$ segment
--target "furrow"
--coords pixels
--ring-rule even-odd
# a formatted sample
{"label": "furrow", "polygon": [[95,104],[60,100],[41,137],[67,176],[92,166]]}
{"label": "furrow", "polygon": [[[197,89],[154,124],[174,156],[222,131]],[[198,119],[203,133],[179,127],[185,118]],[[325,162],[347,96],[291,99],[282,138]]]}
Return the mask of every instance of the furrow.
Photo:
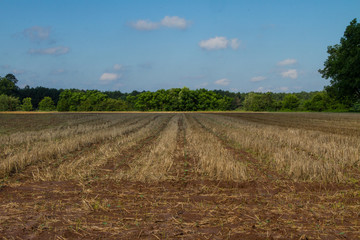
{"label": "furrow", "polygon": [[230,151],[211,133],[201,128],[201,126],[194,118],[192,114],[187,114],[187,129],[186,140],[188,143],[190,154],[198,160],[196,168],[198,173],[206,177],[210,177],[212,179],[230,181],[236,181],[247,180],[249,177],[248,170],[245,163],[235,158],[234,154]]}
{"label": "furrow", "polygon": [[144,151],[138,158],[131,162],[130,162],[128,171],[123,171],[118,174],[118,179],[123,179],[135,181],[149,182],[150,181],[158,181],[168,179],[168,173],[171,168],[173,164],[177,142],[178,123],[180,115],[177,114],[171,118],[167,125],[158,135],[157,140],[152,143],[149,147],[148,151]]}
{"label": "furrow", "polygon": [[[120,135],[125,133],[130,129],[126,129],[131,125],[131,121],[129,121],[128,124],[124,124],[123,126],[116,128],[115,127],[101,131],[97,131],[93,133],[89,131],[87,134],[79,135],[72,135],[67,138],[60,141],[54,141],[35,143],[28,148],[5,159],[0,162],[0,178],[17,173],[23,170],[29,166],[35,163],[43,161],[49,161],[54,159],[58,159],[67,154],[76,151],[81,151],[81,149],[92,146],[94,144],[96,144],[113,139]],[[151,121],[148,119],[144,118],[143,121]],[[135,117],[133,121],[138,121]],[[155,114],[153,117],[156,118]]]}
{"label": "furrow", "polygon": [[[203,115],[200,117],[206,120],[209,125],[214,124],[220,126],[212,129],[225,136],[236,144],[241,148],[253,152],[264,160],[270,161],[273,166],[279,173],[284,174],[296,180],[315,180],[340,182],[345,180],[345,173],[347,167],[353,168],[359,165],[360,147],[359,141],[350,136],[341,136],[308,130],[288,129],[240,121],[233,118],[221,117],[213,115]],[[343,151],[338,151],[340,147]]]}

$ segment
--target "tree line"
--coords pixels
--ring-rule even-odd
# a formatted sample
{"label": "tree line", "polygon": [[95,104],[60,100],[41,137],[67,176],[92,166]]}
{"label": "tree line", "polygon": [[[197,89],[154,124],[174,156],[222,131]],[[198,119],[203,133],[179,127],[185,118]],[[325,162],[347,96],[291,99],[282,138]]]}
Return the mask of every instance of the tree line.
{"label": "tree line", "polygon": [[213,90],[201,89],[191,90],[187,87],[179,88],[174,88],[166,90],[162,89],[153,92],[149,91],[134,91],[130,93],[124,93],[120,91],[109,91],[66,89],[59,89],[40,87],[31,88],[27,86],[20,88],[16,85],[18,81],[13,74],[8,74],[4,77],[0,77],[0,111],[32,111],[36,110],[45,111],[156,111],[220,111],[235,110],[258,111],[360,111],[360,104],[349,101],[341,101],[334,97],[326,91],[290,93],[258,93],[254,92],[246,93],[238,93],[221,90]]}

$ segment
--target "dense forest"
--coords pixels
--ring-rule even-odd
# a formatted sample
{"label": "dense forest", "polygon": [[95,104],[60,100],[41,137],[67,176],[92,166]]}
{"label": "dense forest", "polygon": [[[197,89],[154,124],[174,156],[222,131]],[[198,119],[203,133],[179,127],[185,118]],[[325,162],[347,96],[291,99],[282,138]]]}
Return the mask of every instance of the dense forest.
{"label": "dense forest", "polygon": [[191,90],[187,87],[179,88],[174,88],[166,90],[162,89],[152,92],[148,91],[125,93],[118,91],[78,90],[79,89],[59,89],[40,87],[33,88],[28,86],[20,89],[17,85],[18,81],[13,74],[8,74],[4,77],[0,77],[0,111],[56,111],[165,111],[221,111],[234,110],[257,111],[360,111],[360,106],[359,102],[343,100],[333,97],[329,91],[304,92],[292,93],[274,93],[270,92],[264,93],[255,92],[245,93],[238,93],[221,90],[211,90],[201,89]]}

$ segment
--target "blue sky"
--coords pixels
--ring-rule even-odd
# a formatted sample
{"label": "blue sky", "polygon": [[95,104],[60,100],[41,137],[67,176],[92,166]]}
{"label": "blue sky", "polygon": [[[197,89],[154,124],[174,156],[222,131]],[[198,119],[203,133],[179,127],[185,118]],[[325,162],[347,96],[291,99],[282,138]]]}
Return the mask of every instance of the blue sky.
{"label": "blue sky", "polygon": [[264,1],[226,1],[184,0],[162,1],[68,0],[55,1],[51,0],[0,0],[1,17],[0,26],[0,77],[12,72],[18,78],[20,87],[27,85],[33,87],[40,86],[58,88],[69,88],[130,91],[135,90],[155,90],[186,86],[192,89],[203,88],[245,92],[254,91],[293,92],[322,90],[328,83],[317,71],[323,64],[327,57],[327,46],[339,43],[346,27],[352,19],[360,17],[360,0],[336,1],[327,0],[307,1]]}

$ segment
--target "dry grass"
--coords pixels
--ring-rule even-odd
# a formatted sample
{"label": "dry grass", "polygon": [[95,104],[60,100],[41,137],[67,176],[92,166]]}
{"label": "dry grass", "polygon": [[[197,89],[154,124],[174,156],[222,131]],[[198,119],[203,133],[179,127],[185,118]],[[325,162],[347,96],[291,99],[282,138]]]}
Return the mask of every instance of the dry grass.
{"label": "dry grass", "polygon": [[155,119],[151,117],[144,118],[135,123],[135,118],[132,118],[131,125],[125,124],[116,128],[119,133],[113,138],[108,141],[103,142],[94,148],[72,159],[66,159],[57,166],[49,165],[37,169],[33,174],[34,180],[71,180],[69,179],[83,180],[92,175],[98,175],[99,170],[111,161],[114,161],[111,165],[114,169],[106,169],[109,173],[115,170],[122,161],[121,156],[126,150],[136,145],[143,139],[148,137],[156,131],[163,123],[167,121],[167,117],[163,116]]}
{"label": "dry grass", "polygon": [[130,171],[122,172],[118,175],[118,179],[124,179],[138,181],[158,181],[167,179],[167,173],[173,165],[177,144],[178,122],[181,115],[177,114],[171,119],[166,128],[162,131],[158,137],[157,141],[151,145],[147,151],[137,159],[130,164]]}
{"label": "dry grass", "polygon": [[[131,126],[139,117],[144,122],[150,122],[152,118],[147,118],[150,116],[131,116],[126,116],[123,118],[119,118],[113,122],[105,123],[105,126],[84,126],[80,125],[75,128],[70,128],[68,131],[60,129],[53,130],[49,136],[45,134],[46,137],[38,141],[32,136],[33,132],[29,132],[30,137],[24,139],[32,139],[33,141],[30,140],[24,144],[21,150],[14,148],[10,148],[11,152],[7,152],[4,159],[0,163],[0,177],[4,177],[10,174],[22,171],[25,168],[37,162],[46,162],[56,159],[60,159],[65,155],[71,152],[78,151],[82,149],[105,141],[109,141],[130,131],[135,126]],[[18,139],[17,134],[13,139]],[[49,130],[45,130],[45,133],[49,133]],[[11,144],[7,146],[12,146]]]}
{"label": "dry grass", "polygon": [[187,122],[186,134],[188,145],[190,149],[190,153],[198,159],[197,171],[201,174],[206,175],[214,179],[221,180],[229,180],[236,181],[245,180],[248,178],[247,171],[245,163],[240,160],[235,158],[233,154],[223,146],[221,142],[214,137],[214,135],[202,129],[190,115],[188,115]]}
{"label": "dry grass", "polygon": [[[227,148],[229,146],[249,152],[257,159],[262,159],[264,165],[269,163],[278,173],[295,180],[339,182],[357,178],[351,174],[360,166],[360,138],[346,131],[360,124],[356,115],[321,114],[303,115],[269,115],[269,124],[263,121],[267,114],[255,115],[247,115],[243,118],[213,114],[175,114],[164,131],[156,133],[157,129],[168,120],[171,114],[95,114],[79,116],[75,115],[62,124],[37,131],[16,132],[0,136],[0,177],[2,178],[34,165],[33,176],[35,180],[50,180],[82,179],[112,161],[111,167],[116,168],[123,163],[117,158],[129,149],[138,145],[141,140],[155,134],[158,139],[149,146],[143,146],[144,152],[131,163],[126,163],[131,170],[117,169],[116,178],[145,181],[157,181],[169,178],[166,174],[172,166],[174,158],[182,154],[176,151],[178,143],[179,121],[185,122],[185,128],[187,143],[185,147],[190,149],[190,154],[198,160],[196,169],[198,173],[206,174],[215,179],[238,180],[249,179],[246,163]],[[295,117],[302,117],[311,129],[302,126],[288,127],[302,120]],[[323,127],[333,125],[336,133],[325,132]],[[227,147],[215,135],[231,143]],[[347,124],[340,125],[342,121],[341,115]],[[76,151],[81,154],[72,156]],[[343,136],[340,132],[347,132]]]}
{"label": "dry grass", "polygon": [[356,137],[325,133],[319,131],[279,127],[245,121],[238,119],[213,115],[203,115],[197,117],[206,127],[215,133],[231,140],[236,147],[252,152],[264,159],[270,159],[277,170],[296,180],[312,180],[333,181],[338,182],[346,180],[346,173],[348,169],[358,168],[360,161],[360,139]]}

